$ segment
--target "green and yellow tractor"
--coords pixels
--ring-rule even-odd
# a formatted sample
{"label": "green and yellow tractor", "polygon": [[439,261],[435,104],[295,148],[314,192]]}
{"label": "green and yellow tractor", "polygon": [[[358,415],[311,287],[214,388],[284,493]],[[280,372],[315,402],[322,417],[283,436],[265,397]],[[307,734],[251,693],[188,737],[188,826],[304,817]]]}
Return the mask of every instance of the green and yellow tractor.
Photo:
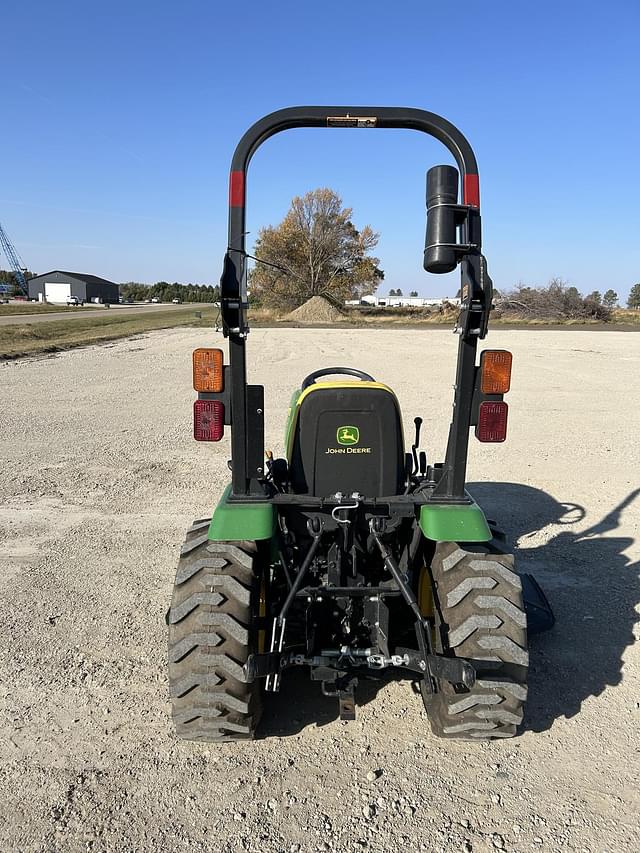
{"label": "green and yellow tractor", "polygon": [[[422,697],[433,733],[442,737],[478,740],[515,735],[521,723],[527,694],[528,632],[550,626],[554,618],[534,578],[517,572],[502,535],[464,488],[470,428],[481,442],[505,441],[512,355],[504,350],[476,350],[487,333],[493,286],[482,254],[478,172],[475,156],[463,133],[440,116],[414,108],[296,107],[272,113],[251,126],[236,148],[230,174],[229,239],[221,283],[221,312],[224,335],[228,338],[228,365],[220,349],[199,348],[193,355],[195,439],[218,442],[231,427],[231,480],[211,517],[193,522],[182,548],[168,617],[170,693],[177,735],[188,740],[231,741],[256,737],[263,705],[293,667],[304,668],[325,694],[337,697],[341,719],[355,718],[357,679],[392,676],[410,679]],[[247,167],[256,147],[277,132],[298,127],[408,128],[432,135],[448,148],[458,166],[435,166],[427,173],[427,223],[423,267],[431,273],[461,270],[461,307],[456,329],[459,339],[452,418],[444,462],[431,465],[419,448],[420,418],[416,418],[411,450],[407,451],[400,408],[393,390],[375,378],[352,367],[323,366],[302,380],[291,401],[283,458],[264,453],[264,387],[246,383],[247,267],[245,208]]]}

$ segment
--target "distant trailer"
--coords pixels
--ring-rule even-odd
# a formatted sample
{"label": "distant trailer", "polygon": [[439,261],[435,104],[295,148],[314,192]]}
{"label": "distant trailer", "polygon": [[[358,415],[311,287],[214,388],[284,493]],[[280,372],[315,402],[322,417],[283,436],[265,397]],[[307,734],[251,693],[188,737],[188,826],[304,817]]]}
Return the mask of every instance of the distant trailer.
{"label": "distant trailer", "polygon": [[89,302],[107,304],[117,304],[119,300],[119,285],[115,283],[94,275],[57,270],[28,279],[29,299],[56,304],[66,304],[71,297],[75,297],[81,302]]}

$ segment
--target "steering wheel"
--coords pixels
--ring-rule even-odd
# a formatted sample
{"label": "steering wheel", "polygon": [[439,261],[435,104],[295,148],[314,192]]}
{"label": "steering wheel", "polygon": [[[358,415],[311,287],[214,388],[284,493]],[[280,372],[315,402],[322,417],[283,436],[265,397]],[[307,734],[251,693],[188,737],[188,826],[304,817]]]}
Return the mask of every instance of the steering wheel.
{"label": "steering wheel", "polygon": [[341,374],[353,376],[363,381],[367,381],[374,382],[375,380],[372,376],[364,372],[354,368],[342,367],[331,367],[317,370],[308,375],[303,381],[300,390],[304,390],[314,383],[320,378],[328,375]]}

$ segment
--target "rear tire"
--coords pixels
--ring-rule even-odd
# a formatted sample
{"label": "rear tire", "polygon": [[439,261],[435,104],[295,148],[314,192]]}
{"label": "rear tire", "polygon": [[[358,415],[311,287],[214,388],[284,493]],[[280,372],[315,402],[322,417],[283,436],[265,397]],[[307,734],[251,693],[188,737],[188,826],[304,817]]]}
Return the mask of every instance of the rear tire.
{"label": "rear tire", "polygon": [[169,683],[173,719],[178,737],[189,740],[223,742],[253,738],[261,713],[261,696],[258,682],[248,683],[243,668],[250,653],[256,651],[257,635],[255,620],[259,590],[256,544],[252,542],[219,543],[208,540],[209,518],[193,522],[182,548],[168,617],[169,637]]}
{"label": "rear tire", "polygon": [[500,542],[494,540],[486,545],[437,543],[431,567],[436,621],[436,650],[449,656],[466,658],[472,662],[477,672],[476,684],[469,690],[440,681],[436,694],[428,694],[423,684],[422,693],[432,730],[439,737],[479,740],[514,736],[523,718],[523,709],[527,694],[526,680],[528,667],[527,630],[521,581],[514,569],[514,557],[503,552]]}

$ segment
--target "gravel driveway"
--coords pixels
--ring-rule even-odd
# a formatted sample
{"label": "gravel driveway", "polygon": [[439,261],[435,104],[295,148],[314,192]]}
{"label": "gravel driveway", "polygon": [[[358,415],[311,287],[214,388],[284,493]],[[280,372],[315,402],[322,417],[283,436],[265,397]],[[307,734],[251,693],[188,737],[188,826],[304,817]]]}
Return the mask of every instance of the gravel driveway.
{"label": "gravel driveway", "polygon": [[[337,705],[299,674],[286,675],[282,691],[268,702],[261,740],[209,747],[177,741],[171,728],[165,681],[165,618],[180,541],[191,519],[209,514],[227,479],[228,439],[220,446],[197,445],[191,438],[190,350],[217,338],[205,329],[182,329],[0,366],[2,450],[0,535],[0,641],[4,650],[0,664],[0,850],[5,851],[376,851],[639,851],[640,692],[638,634],[640,485],[640,335],[618,332],[499,330],[486,343],[514,351],[510,433],[506,445],[470,445],[470,489],[516,542],[520,568],[537,574],[557,611],[557,629],[532,641],[530,697],[523,734],[513,740],[474,744],[433,739],[420,702],[406,682],[361,688],[357,722],[336,720]],[[309,371],[331,363],[357,366],[397,389],[408,426],[421,413],[430,460],[443,454],[450,411],[456,339],[448,330],[259,330],[249,336],[251,379],[266,384],[267,446],[280,453],[290,391]]]}

